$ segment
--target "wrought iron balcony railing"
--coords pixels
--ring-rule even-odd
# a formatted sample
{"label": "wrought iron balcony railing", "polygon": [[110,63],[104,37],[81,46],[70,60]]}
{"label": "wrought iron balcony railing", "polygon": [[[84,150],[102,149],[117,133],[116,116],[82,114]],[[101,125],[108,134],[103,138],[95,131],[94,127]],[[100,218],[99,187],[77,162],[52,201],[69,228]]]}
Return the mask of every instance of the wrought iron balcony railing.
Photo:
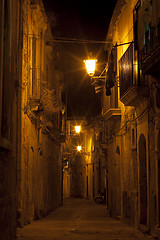
{"label": "wrought iron balcony railing", "polygon": [[145,36],[145,43],[143,49],[139,51],[140,67],[144,74],[149,74],[160,73],[160,21],[157,26],[153,27],[154,26],[149,26],[149,29],[146,31]]}
{"label": "wrought iron balcony railing", "polygon": [[140,100],[148,95],[148,88],[146,83],[145,82],[145,78],[142,77],[144,76],[140,76],[139,62],[138,61],[137,53],[134,49],[133,44],[131,44],[119,61],[119,70],[120,90],[120,101],[124,103],[124,105],[129,106],[134,106],[138,105]]}

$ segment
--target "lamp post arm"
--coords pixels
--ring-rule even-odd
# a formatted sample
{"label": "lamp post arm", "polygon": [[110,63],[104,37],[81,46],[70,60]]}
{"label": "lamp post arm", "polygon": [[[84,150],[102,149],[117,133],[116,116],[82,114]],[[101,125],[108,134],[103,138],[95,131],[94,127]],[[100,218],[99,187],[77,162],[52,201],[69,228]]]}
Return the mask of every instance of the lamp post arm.
{"label": "lamp post arm", "polygon": [[93,76],[95,77],[91,77],[91,79],[96,79],[97,80],[98,79],[100,81],[105,82],[106,76]]}
{"label": "lamp post arm", "polygon": [[134,43],[134,41],[132,41],[130,42],[123,43],[119,44],[115,44],[114,47],[117,47],[130,44]]}

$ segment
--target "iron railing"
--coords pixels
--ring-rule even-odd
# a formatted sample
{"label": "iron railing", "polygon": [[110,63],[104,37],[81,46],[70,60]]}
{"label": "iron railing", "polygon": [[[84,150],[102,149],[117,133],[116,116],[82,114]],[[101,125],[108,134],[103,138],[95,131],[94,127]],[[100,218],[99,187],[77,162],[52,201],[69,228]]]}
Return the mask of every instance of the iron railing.
{"label": "iron railing", "polygon": [[149,26],[149,29],[146,31],[145,36],[145,43],[143,48],[140,52],[139,57],[140,55],[140,64],[144,64],[143,63],[146,59],[147,58],[155,52],[153,51],[157,51],[155,50],[160,47],[160,21],[157,26],[153,27],[154,26]]}

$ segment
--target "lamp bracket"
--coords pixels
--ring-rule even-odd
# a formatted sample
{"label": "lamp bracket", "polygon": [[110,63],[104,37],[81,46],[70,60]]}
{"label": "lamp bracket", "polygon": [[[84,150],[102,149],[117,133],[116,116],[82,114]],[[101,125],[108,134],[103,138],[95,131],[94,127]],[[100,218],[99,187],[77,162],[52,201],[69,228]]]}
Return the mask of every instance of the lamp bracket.
{"label": "lamp bracket", "polygon": [[116,43],[113,47],[117,47],[130,44],[134,43],[134,41],[130,41],[132,42],[128,42],[119,44]]}

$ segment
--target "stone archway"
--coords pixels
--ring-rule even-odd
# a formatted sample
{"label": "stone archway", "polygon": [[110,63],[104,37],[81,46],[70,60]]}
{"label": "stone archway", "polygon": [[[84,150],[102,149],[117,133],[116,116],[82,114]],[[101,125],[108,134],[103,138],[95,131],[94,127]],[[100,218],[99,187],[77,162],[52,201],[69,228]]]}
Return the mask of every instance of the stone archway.
{"label": "stone archway", "polygon": [[140,193],[140,224],[146,225],[147,223],[147,175],[146,158],[146,140],[144,135],[142,134],[141,133],[139,140],[139,175]]}
{"label": "stone archway", "polygon": [[160,129],[158,132],[157,147],[158,151],[157,156],[158,170],[158,215],[159,217],[158,216],[159,222],[160,225],[160,149],[159,151],[160,147]]}

